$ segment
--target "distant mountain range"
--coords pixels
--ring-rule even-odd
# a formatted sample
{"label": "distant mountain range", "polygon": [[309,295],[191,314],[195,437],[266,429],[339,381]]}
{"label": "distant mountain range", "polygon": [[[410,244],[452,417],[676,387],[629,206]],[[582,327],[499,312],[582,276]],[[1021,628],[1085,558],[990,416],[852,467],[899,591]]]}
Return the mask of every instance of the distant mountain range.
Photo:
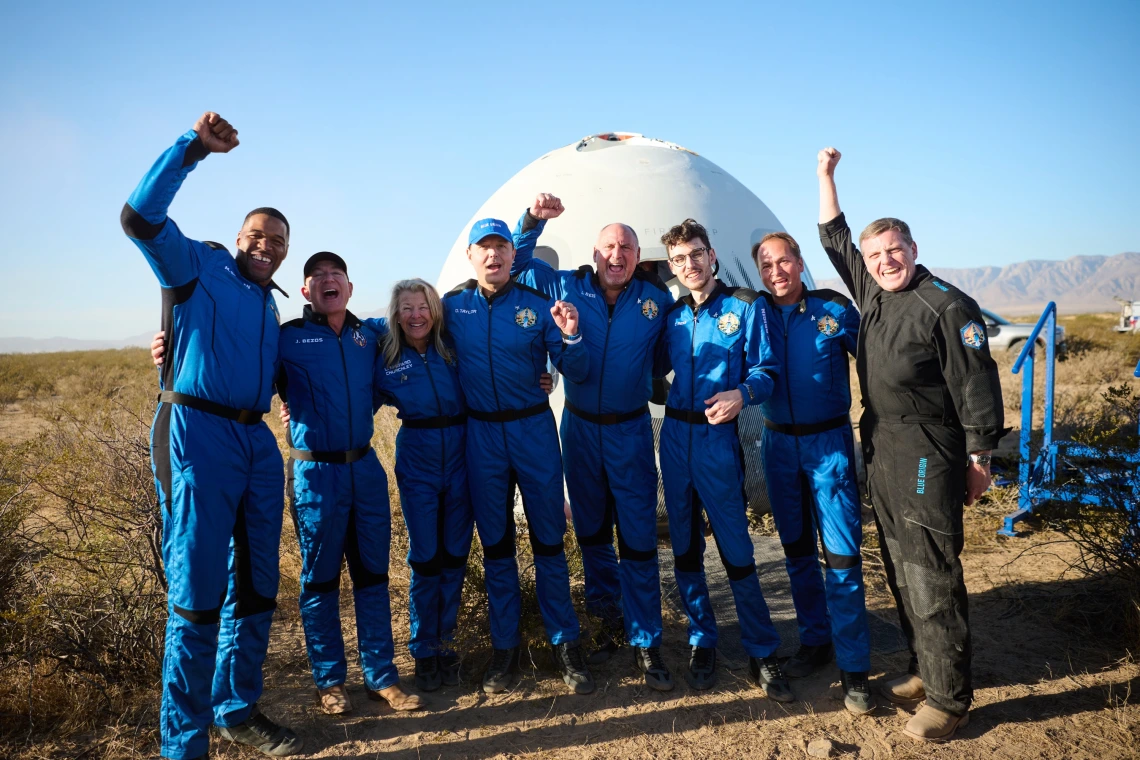
{"label": "distant mountain range", "polygon": [[[982,307],[1003,315],[1019,315],[1040,312],[1048,302],[1055,301],[1061,313],[1115,312],[1119,308],[1113,297],[1118,296],[1127,300],[1140,299],[1140,253],[1126,252],[1111,256],[1075,256],[1062,261],[1033,260],[1000,267],[986,267],[959,269],[934,267],[932,272],[971,295]],[[847,292],[840,278],[817,280],[817,287]]]}
{"label": "distant mountain range", "polygon": [[[1040,312],[1049,301],[1055,301],[1062,313],[1114,312],[1119,308],[1113,297],[1140,300],[1140,252],[1128,252],[1110,256],[1077,256],[1061,261],[1026,261],[1002,267],[986,267],[959,269],[935,267],[932,272],[968,293],[984,308],[1008,316]],[[41,339],[18,337],[0,337],[0,353],[30,353],[148,347],[153,333],[147,332],[117,340],[84,340],[60,337]],[[817,287],[847,291],[838,278],[816,280]],[[386,315],[386,308],[355,312],[361,318]]]}

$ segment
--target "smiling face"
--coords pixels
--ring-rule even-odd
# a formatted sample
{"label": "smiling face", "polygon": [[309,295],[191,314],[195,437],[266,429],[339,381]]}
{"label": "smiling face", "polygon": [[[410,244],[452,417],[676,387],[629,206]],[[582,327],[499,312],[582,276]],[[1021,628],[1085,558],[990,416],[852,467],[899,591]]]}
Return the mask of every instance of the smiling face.
{"label": "smiling face", "polygon": [[254,214],[247,219],[237,237],[238,260],[248,278],[261,285],[267,285],[286,257],[288,249],[289,233],[286,224],[281,220],[266,214]]}
{"label": "smiling face", "polygon": [[321,314],[328,315],[343,313],[347,308],[348,301],[353,291],[353,285],[348,279],[347,274],[332,262],[318,262],[306,280],[302,288],[302,294],[312,305],[314,311]]}
{"label": "smiling face", "polygon": [[866,268],[880,287],[887,291],[893,292],[901,290],[910,284],[916,270],[917,244],[913,242],[908,243],[902,233],[895,229],[890,229],[880,234],[865,238],[862,242],[862,255]]}
{"label": "smiling face", "polygon": [[409,344],[416,346],[426,345],[434,326],[434,322],[426,295],[422,292],[410,291],[405,291],[400,294],[398,302],[397,320]]}
{"label": "smiling face", "polygon": [[695,237],[686,242],[670,247],[668,251],[670,270],[683,286],[692,292],[701,292],[710,289],[714,283],[713,272],[716,260],[715,250],[706,247],[700,238]]}
{"label": "smiling face", "polygon": [[498,235],[490,235],[468,246],[467,255],[475,271],[476,277],[481,287],[493,291],[510,281],[510,270],[516,253],[513,244]]}
{"label": "smiling face", "polygon": [[802,280],[801,276],[804,271],[803,260],[794,255],[787,241],[776,238],[771,238],[762,243],[759,247],[756,260],[763,284],[773,296],[776,303],[782,305],[793,303],[799,297],[802,287]]}
{"label": "smiling face", "polygon": [[623,224],[611,224],[601,230],[594,249],[594,262],[597,273],[604,290],[611,291],[621,291],[630,281],[640,260],[640,249],[636,236],[630,228]]}

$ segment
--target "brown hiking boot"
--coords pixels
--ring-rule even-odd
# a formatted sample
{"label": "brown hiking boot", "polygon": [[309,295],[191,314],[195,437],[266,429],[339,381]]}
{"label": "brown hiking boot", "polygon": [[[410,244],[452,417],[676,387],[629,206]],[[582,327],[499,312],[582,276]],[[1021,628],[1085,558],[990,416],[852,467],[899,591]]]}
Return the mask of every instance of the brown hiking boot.
{"label": "brown hiking boot", "polygon": [[418,710],[426,707],[427,701],[417,694],[404,692],[399,684],[395,684],[386,688],[377,691],[366,689],[369,700],[386,702],[394,711],[409,711]]}
{"label": "brown hiking boot", "polygon": [[907,673],[880,682],[880,690],[884,697],[893,704],[905,707],[913,707],[925,698],[924,686],[920,676]]}
{"label": "brown hiking boot", "polygon": [[968,724],[969,718],[968,712],[961,716],[956,716],[925,703],[920,710],[908,721],[903,733],[916,741],[929,742],[943,742],[952,738],[959,727],[965,728]]}
{"label": "brown hiking boot", "polygon": [[353,705],[343,684],[338,684],[325,689],[318,690],[317,694],[321,709],[325,713],[331,715],[342,715],[352,711]]}

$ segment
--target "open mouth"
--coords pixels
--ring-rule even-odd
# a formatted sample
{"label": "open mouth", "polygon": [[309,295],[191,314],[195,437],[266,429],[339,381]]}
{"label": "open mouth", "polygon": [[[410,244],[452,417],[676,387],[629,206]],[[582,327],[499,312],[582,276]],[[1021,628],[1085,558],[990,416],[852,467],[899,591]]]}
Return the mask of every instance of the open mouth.
{"label": "open mouth", "polygon": [[407,323],[407,327],[409,331],[418,331],[424,329],[427,325],[426,321],[411,321]]}
{"label": "open mouth", "polygon": [[901,267],[895,267],[893,268],[884,268],[882,271],[883,276],[893,276],[901,271]]}
{"label": "open mouth", "polygon": [[626,270],[624,264],[607,264],[606,270],[609,274],[616,275],[623,275]]}
{"label": "open mouth", "polygon": [[271,258],[265,255],[258,253],[251,253],[250,256],[251,260],[261,265],[268,266],[272,264]]}
{"label": "open mouth", "polygon": [[328,288],[322,291],[323,297],[327,299],[331,299],[335,298],[339,296],[339,290],[335,288]]}
{"label": "open mouth", "polygon": [[502,264],[495,263],[493,264],[488,264],[486,267],[486,271],[489,273],[496,273],[502,270]]}

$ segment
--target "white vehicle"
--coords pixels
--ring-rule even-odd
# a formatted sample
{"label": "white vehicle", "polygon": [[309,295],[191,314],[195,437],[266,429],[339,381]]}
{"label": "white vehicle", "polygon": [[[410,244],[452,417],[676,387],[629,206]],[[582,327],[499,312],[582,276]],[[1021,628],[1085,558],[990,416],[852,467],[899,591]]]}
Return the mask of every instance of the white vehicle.
{"label": "white vehicle", "polygon": [[[669,228],[691,216],[707,228],[720,265],[718,277],[727,284],[762,290],[761,280],[750,257],[751,247],[767,233],[784,229],[778,219],[756,195],[717,165],[690,150],[668,142],[631,133],[608,133],[593,135],[539,157],[506,182],[473,215],[459,232],[437,282],[441,294],[474,277],[466,255],[467,236],[472,222],[485,217],[500,218],[512,226],[539,192],[549,192],[561,197],[567,211],[546,226],[535,254],[558,269],[569,270],[593,263],[593,245],[601,228],[618,221],[629,225],[638,233],[643,261],[658,261],[660,275],[676,297],[686,293],[668,270],[660,238]],[[752,508],[767,512],[767,497],[759,460],[762,417],[758,407],[748,407],[740,417],[740,436],[746,462],[746,489]],[[651,404],[655,436],[659,435],[664,407]],[[564,404],[558,387],[550,400],[558,420]],[[802,276],[808,289],[816,287],[809,271]]]}
{"label": "white vehicle", "polygon": [[1121,305],[1121,313],[1117,324],[1112,329],[1117,332],[1140,332],[1140,301],[1130,301],[1122,299],[1118,297],[1113,298]]}
{"label": "white vehicle", "polygon": [[[1012,323],[993,312],[983,309],[982,310],[991,351],[1004,350],[1012,352],[1020,352],[1025,342],[1029,337],[1036,323]],[[1062,352],[1065,344],[1065,328],[1058,325],[1055,329],[1055,345],[1058,353]],[[1038,347],[1045,348],[1044,336],[1039,335],[1037,341]]]}

